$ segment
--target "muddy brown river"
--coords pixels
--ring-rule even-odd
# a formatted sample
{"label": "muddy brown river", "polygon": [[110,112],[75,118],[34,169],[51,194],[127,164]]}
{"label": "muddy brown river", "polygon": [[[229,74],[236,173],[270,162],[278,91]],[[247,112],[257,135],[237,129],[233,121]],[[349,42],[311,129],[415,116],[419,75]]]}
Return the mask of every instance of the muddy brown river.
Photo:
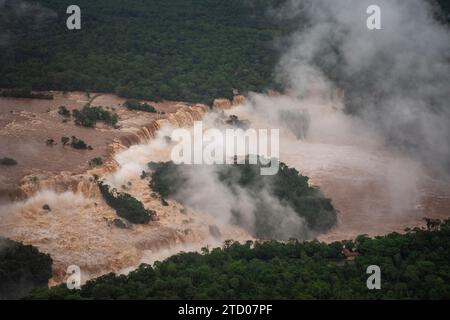
{"label": "muddy brown river", "polygon": [[[51,285],[63,281],[67,267],[74,264],[80,266],[85,280],[109,272],[127,272],[143,262],[150,263],[181,251],[198,250],[204,246],[218,246],[226,239],[245,240],[251,238],[247,232],[235,226],[221,227],[221,239],[213,238],[209,230],[216,222],[210,213],[189,210],[173,200],[165,207],[140,176],[141,168],[149,161],[166,161],[170,159],[170,147],[160,143],[161,139],[154,139],[165,126],[189,128],[196,121],[201,120],[208,108],[201,105],[190,105],[178,102],[150,103],[165,114],[152,114],[126,110],[121,104],[125,101],[113,95],[101,95],[94,100],[93,105],[104,106],[116,111],[120,116],[119,129],[114,129],[100,124],[96,129],[81,128],[70,122],[66,124],[57,111],[61,104],[69,109],[80,108],[89,100],[84,92],[65,93],[55,93],[55,100],[15,99],[0,98],[0,157],[15,158],[19,164],[12,167],[0,167],[0,193],[2,197],[0,227],[0,235],[38,247],[42,251],[50,254],[54,261],[54,274]],[[331,101],[309,101],[300,105],[311,113],[312,125],[307,139],[298,140],[292,132],[280,130],[280,159],[305,175],[329,197],[338,211],[338,225],[329,232],[319,237],[323,242],[353,238],[359,234],[380,235],[395,231],[401,232],[407,227],[421,226],[423,217],[444,219],[450,217],[450,184],[432,174],[418,162],[404,154],[383,144],[370,134],[366,134],[352,119],[347,119]],[[157,211],[159,220],[127,229],[120,229],[114,226],[115,213],[103,200],[92,178],[94,174],[104,178],[140,200],[146,208]],[[284,97],[261,97],[257,104],[270,106],[262,112],[247,102],[224,111],[229,115],[233,114],[250,121],[255,128],[274,128],[280,125],[270,121],[271,111],[286,103]],[[60,137],[74,135],[84,140],[94,148],[90,151],[80,151],[59,145]],[[87,162],[95,157],[105,158],[105,165],[99,168],[91,168]],[[54,139],[58,145],[50,147],[45,144],[47,139]],[[50,205],[50,212],[43,209],[44,204]]]}

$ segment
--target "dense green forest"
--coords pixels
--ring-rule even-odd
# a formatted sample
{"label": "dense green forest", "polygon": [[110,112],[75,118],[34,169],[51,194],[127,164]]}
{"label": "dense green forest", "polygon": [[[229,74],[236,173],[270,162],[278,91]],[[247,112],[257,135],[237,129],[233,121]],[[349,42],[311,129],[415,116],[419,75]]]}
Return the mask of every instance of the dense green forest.
{"label": "dense green forest", "polygon": [[33,246],[23,244],[0,237],[0,300],[7,299],[15,299],[20,298],[28,294],[31,289],[37,287],[47,287],[47,284],[52,275],[52,260],[49,255],[41,253]]}
{"label": "dense green forest", "polygon": [[[233,164],[216,166],[217,179],[233,194],[242,193],[244,189],[254,199],[255,207],[253,214],[255,218],[254,225],[248,231],[260,239],[266,239],[287,240],[291,238],[304,239],[310,236],[309,232],[320,233],[328,231],[337,222],[337,215],[330,200],[326,198],[318,189],[309,185],[309,178],[300,174],[295,168],[290,168],[282,162],[279,166],[279,170],[276,175],[266,176],[261,175],[261,164],[254,165],[247,162],[243,164]],[[163,199],[176,196],[178,191],[188,188],[186,174],[190,169],[194,174],[198,174],[199,165],[177,165],[172,162],[158,163],[151,162],[148,167],[152,170],[150,185],[153,190],[161,195]],[[287,218],[288,210],[277,215],[274,208],[272,197],[276,199],[280,204],[293,209],[297,215],[306,221],[305,228],[289,229],[284,224],[284,218]],[[234,224],[249,228],[242,220],[245,213],[241,213],[236,208],[233,212]],[[182,203],[187,200],[182,197],[176,199]],[[267,191],[270,197],[262,191]]]}
{"label": "dense green forest", "polygon": [[[127,0],[80,0],[76,3],[81,9],[81,30],[68,30],[66,26],[66,9],[72,2],[68,0],[52,0],[26,1],[37,6],[21,6],[22,1],[3,1],[0,20],[0,87],[41,90],[80,90],[106,92],[114,92],[124,97],[154,100],[180,100],[210,103],[215,97],[231,97],[233,88],[242,92],[263,90],[277,86],[274,80],[274,68],[279,58],[276,43],[303,22],[275,19],[268,11],[283,5],[287,0],[263,0],[255,1],[233,0]],[[438,0],[443,9],[443,19],[450,19],[450,6],[448,0]]]}
{"label": "dense green forest", "polygon": [[[394,233],[372,239],[361,235],[354,241],[335,242],[330,244],[321,243],[316,241],[308,242],[291,241],[287,243],[275,242],[249,242],[242,244],[230,241],[225,243],[223,247],[210,250],[205,248],[202,253],[180,253],[152,266],[142,265],[135,271],[127,275],[119,275],[109,274],[88,282],[79,291],[69,291],[64,284],[50,289],[35,289],[29,297],[33,299],[450,299],[450,219],[444,222],[429,221],[426,229],[415,228],[404,234]],[[366,283],[369,276],[366,272],[369,265],[378,265],[381,270],[381,290],[368,290]],[[348,248],[353,248],[361,254],[353,261],[346,260],[341,253],[344,245]]]}
{"label": "dense green forest", "polygon": [[154,100],[179,100],[208,102],[215,97],[231,97],[233,88],[243,91],[253,90],[260,91],[271,85],[273,68],[277,60],[274,39],[284,31],[266,12],[268,7],[284,2],[284,0],[245,1],[239,0],[128,0],[80,0],[75,3],[81,8],[81,30],[68,30],[66,26],[66,9],[73,2],[66,0],[39,0],[41,7],[18,14],[20,9],[14,1],[7,1],[2,13],[6,19],[0,19],[0,28],[8,33],[8,43],[3,43],[0,53],[0,87],[30,87],[34,89],[81,90],[117,93],[121,96]]}

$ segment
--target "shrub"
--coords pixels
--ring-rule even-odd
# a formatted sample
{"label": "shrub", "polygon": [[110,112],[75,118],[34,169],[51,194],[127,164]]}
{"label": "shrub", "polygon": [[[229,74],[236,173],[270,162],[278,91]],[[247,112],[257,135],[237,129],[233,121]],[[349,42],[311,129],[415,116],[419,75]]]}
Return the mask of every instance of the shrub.
{"label": "shrub", "polygon": [[146,103],[140,103],[138,100],[132,99],[125,101],[124,106],[126,107],[130,110],[144,111],[145,112],[155,113],[157,112],[155,108],[152,106]]}
{"label": "shrub", "polygon": [[64,106],[60,106],[58,109],[58,114],[59,114],[64,117],[66,118],[70,118],[71,114],[69,110]]}
{"label": "shrub", "polygon": [[103,163],[103,161],[101,157],[97,157],[95,158],[94,158],[89,161],[89,165],[92,166],[101,166]]}
{"label": "shrub", "polygon": [[75,149],[84,150],[88,149],[88,145],[82,140],[77,138],[78,137],[72,136],[71,146]]}

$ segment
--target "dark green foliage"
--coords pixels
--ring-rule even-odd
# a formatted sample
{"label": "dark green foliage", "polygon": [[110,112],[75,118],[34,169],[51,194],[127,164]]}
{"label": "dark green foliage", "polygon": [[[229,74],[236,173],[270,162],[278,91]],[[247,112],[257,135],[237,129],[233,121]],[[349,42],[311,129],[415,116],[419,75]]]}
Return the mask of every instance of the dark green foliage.
{"label": "dark green foliage", "polygon": [[86,104],[81,111],[76,109],[72,111],[72,114],[75,119],[75,124],[80,125],[86,127],[95,127],[97,121],[102,121],[107,124],[113,126],[117,125],[118,119],[118,115],[107,110],[105,110],[101,107],[92,107]]}
{"label": "dark green foliage", "polygon": [[120,229],[126,229],[127,227],[126,223],[123,220],[119,219],[114,219],[113,222],[115,226],[116,227]]}
{"label": "dark green foliage", "polygon": [[10,89],[2,90],[0,93],[0,97],[24,98],[37,99],[52,100],[54,95],[42,93],[35,93],[30,90],[32,89],[27,88],[23,88],[21,89]]}
{"label": "dark green foliage", "polygon": [[66,136],[62,137],[61,138],[61,142],[63,146],[65,146],[70,142],[70,138],[68,137],[64,137]]}
{"label": "dark green foliage", "polygon": [[33,246],[23,244],[0,237],[0,300],[7,299],[18,299],[28,294],[33,287],[46,287],[48,282],[52,275],[52,260],[49,255],[41,253]]}
{"label": "dark green foliage", "polygon": [[60,106],[58,109],[58,114],[59,114],[66,118],[70,118],[71,114],[69,110],[64,106]]}
{"label": "dark green foliage", "polygon": [[337,218],[336,212],[332,205],[331,200],[325,198],[318,188],[310,187],[308,182],[309,178],[300,174],[295,168],[290,168],[283,163],[280,163],[280,169],[277,175],[266,179],[272,180],[271,183],[274,195],[283,202],[287,203],[300,215],[305,218],[310,228],[317,231],[327,231],[336,224]]}
{"label": "dark green foliage", "polygon": [[82,140],[77,138],[78,137],[72,136],[71,146],[75,149],[84,150],[88,149],[88,145]]}
{"label": "dark green foliage", "polygon": [[0,159],[0,165],[4,165],[9,166],[17,165],[19,163],[14,159],[6,157]]}
{"label": "dark green foliage", "polygon": [[31,86],[35,89],[76,90],[98,92],[115,92],[124,97],[156,101],[165,99],[201,102],[209,102],[216,97],[232,98],[232,89],[236,88],[243,92],[264,90],[271,83],[273,69],[278,59],[273,41],[281,32],[282,25],[276,25],[275,19],[266,14],[267,8],[278,0],[254,1],[230,0],[187,1],[183,0],[154,0],[150,1],[134,0],[80,0],[76,3],[82,10],[82,30],[68,31],[66,25],[66,9],[72,2],[68,0],[39,0],[41,5],[55,11],[59,17],[43,21],[33,29],[27,26],[35,26],[34,21],[21,21],[15,25],[0,22],[0,29],[13,28],[15,36],[8,47],[0,49],[0,87]]}
{"label": "dark green foliage", "polygon": [[[261,176],[261,164],[255,165],[247,164],[223,165],[217,166],[218,178],[225,185],[235,194],[240,192],[243,187],[255,200],[257,206],[254,212],[255,220],[254,237],[265,239],[283,239],[287,236],[279,233],[281,229],[279,216],[273,216],[271,202],[261,194],[261,190],[268,190],[281,204],[291,207],[298,215],[306,220],[307,228],[314,232],[325,232],[334,226],[337,220],[336,212],[331,203],[318,189],[309,186],[307,177],[300,175],[296,169],[287,167],[284,163],[280,163],[280,168],[277,174],[272,176]],[[164,199],[175,195],[180,190],[186,187],[187,180],[184,174],[185,170],[195,170],[196,166],[177,165],[172,162],[164,163],[150,163],[149,167],[152,171],[152,178],[149,186]],[[239,226],[243,213],[234,212],[234,217]],[[286,237],[294,236],[300,238],[305,235],[295,234]],[[177,200],[183,202],[183,198]]]}
{"label": "dark green foliage", "polygon": [[94,158],[89,161],[89,165],[92,166],[101,166],[103,163],[103,161],[101,157],[97,157],[95,158]]}
{"label": "dark green foliage", "polygon": [[161,196],[162,199],[166,199],[173,195],[186,183],[187,179],[182,176],[178,171],[180,167],[171,161],[167,162],[156,163],[152,162],[148,164],[148,168],[152,170],[151,177],[150,187]]}
{"label": "dark green foliage", "polygon": [[145,224],[152,220],[152,219],[156,212],[149,210],[145,209],[142,203],[130,195],[126,193],[120,193],[114,189],[110,190],[109,186],[99,182],[99,188],[103,197],[108,205],[114,209],[115,209],[118,216],[127,220],[132,223],[137,224]]}
{"label": "dark green foliage", "polygon": [[[35,290],[29,297],[35,299],[172,299],[450,299],[450,219],[433,230],[425,230],[417,229],[404,235],[395,233],[373,239],[363,236],[354,241],[335,242],[330,244],[320,243],[316,241],[302,243],[295,241],[284,243],[272,241],[240,244],[231,241],[225,242],[224,248],[204,249],[202,253],[180,253],[152,266],[142,265],[135,271],[126,276],[109,274],[88,282],[79,291],[71,292],[63,285],[47,290]],[[365,272],[370,265],[378,265],[381,269],[381,290],[368,290],[366,284],[369,275]],[[352,262],[347,262],[341,253],[344,244],[356,245],[361,255]]]}
{"label": "dark green foliage", "polygon": [[146,103],[141,103],[137,100],[133,99],[129,99],[131,100],[127,100],[124,104],[126,108],[127,107],[130,110],[144,111],[146,112],[155,113],[157,112],[155,108],[152,106]]}

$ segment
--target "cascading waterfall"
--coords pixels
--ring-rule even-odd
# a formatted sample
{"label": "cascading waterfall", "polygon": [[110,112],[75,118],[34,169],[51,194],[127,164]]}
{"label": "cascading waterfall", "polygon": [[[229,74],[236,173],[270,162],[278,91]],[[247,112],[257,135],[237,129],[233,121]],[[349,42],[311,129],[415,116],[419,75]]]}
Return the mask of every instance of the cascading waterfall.
{"label": "cascading waterfall", "polygon": [[208,111],[208,107],[203,105],[181,107],[174,113],[155,120],[115,140],[108,148],[108,157],[101,167],[92,168],[82,174],[73,174],[66,172],[55,174],[42,172],[27,176],[22,179],[18,196],[19,201],[1,207],[2,220],[0,231],[3,236],[35,246],[44,253],[49,253],[54,261],[53,268],[54,274],[51,284],[57,284],[64,280],[67,267],[73,264],[81,268],[84,280],[110,272],[119,272],[124,269],[137,266],[142,262],[150,261],[161,250],[170,251],[172,247],[179,248],[184,247],[188,248],[210,243],[209,225],[214,222],[205,214],[195,213],[187,216],[182,206],[171,202],[169,206],[163,206],[159,198],[152,193],[146,180],[135,177],[129,181],[133,185],[127,191],[140,200],[146,207],[157,212],[160,220],[147,225],[134,225],[128,229],[121,229],[114,226],[114,220],[117,216],[114,210],[105,204],[99,192],[95,176],[101,178],[112,174],[121,168],[115,157],[117,153],[126,150],[134,145],[147,144],[155,138],[158,130],[167,125],[174,127],[192,125],[194,121],[201,120],[204,114]]}

